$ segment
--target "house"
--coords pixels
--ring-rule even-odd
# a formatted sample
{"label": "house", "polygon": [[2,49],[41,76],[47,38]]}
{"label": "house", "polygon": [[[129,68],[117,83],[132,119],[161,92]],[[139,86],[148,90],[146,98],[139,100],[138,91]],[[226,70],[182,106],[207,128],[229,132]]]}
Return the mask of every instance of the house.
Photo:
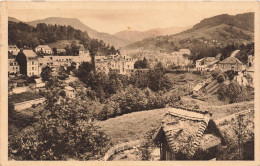
{"label": "house", "polygon": [[64,66],[65,68],[72,65],[74,62],[77,69],[81,63],[82,64],[84,62],[89,62],[91,61],[91,57],[87,53],[83,53],[77,56],[71,56],[67,55],[61,56],[46,56],[39,58],[39,65],[43,67],[45,66],[49,66],[49,67],[58,69],[60,66]]}
{"label": "house", "polygon": [[47,45],[39,45],[35,48],[35,52],[40,53],[49,54],[49,55],[53,54],[52,49]]}
{"label": "house", "polygon": [[248,61],[246,69],[246,72],[253,77],[254,77],[254,56],[250,55],[248,57]]}
{"label": "house", "polygon": [[254,65],[254,56],[250,55],[248,57],[248,61],[247,66],[250,67]]}
{"label": "house", "polygon": [[219,60],[214,57],[207,57],[200,59],[196,61],[196,69],[200,71],[203,71],[210,70],[210,67],[211,69],[214,65],[214,64],[218,63]]}
{"label": "house", "polygon": [[107,74],[110,72],[115,72],[119,74],[123,74],[126,75],[129,71],[134,69],[134,62],[132,58],[128,56],[116,55],[110,55],[109,57],[103,56],[96,56],[95,59],[95,63],[96,71],[102,71],[106,73]]}
{"label": "house", "polygon": [[63,48],[57,48],[57,54],[67,53],[65,52],[67,51]]}
{"label": "house", "polygon": [[108,74],[111,69],[109,71],[109,65],[113,66],[111,65],[115,66],[115,64],[109,64],[108,60],[106,56],[95,56],[95,68],[97,72],[103,72],[107,74]]}
{"label": "house", "polygon": [[9,51],[12,55],[16,56],[20,51],[20,49],[15,45],[8,45],[8,53]]}
{"label": "house", "polygon": [[79,45],[79,54],[83,54],[82,53],[86,52],[86,51],[83,45]]}
{"label": "house", "polygon": [[234,79],[239,85],[243,86],[247,86],[249,84],[247,78],[243,76],[245,75],[241,72],[238,72],[238,75],[235,76]]}
{"label": "house", "polygon": [[8,74],[19,74],[20,72],[20,65],[19,67],[18,62],[16,62],[15,57],[12,53],[8,52]]}
{"label": "house", "polygon": [[160,160],[210,160],[216,158],[217,150],[219,145],[225,145],[225,141],[219,129],[214,121],[211,117],[212,115],[207,111],[203,111],[195,110],[180,108],[170,108],[169,112],[165,114],[163,119],[162,124],[154,139],[155,143],[160,146]]}
{"label": "house", "polygon": [[27,76],[32,77],[30,76],[38,75],[40,74],[39,69],[40,71],[38,64],[38,57],[36,53],[32,50],[22,50],[21,53],[20,51],[16,57],[16,60],[18,63],[20,67],[20,73]]}
{"label": "house", "polygon": [[75,96],[75,89],[74,88],[70,86],[66,86],[65,89],[66,97],[71,98],[75,98],[76,94]]}
{"label": "house", "polygon": [[238,72],[242,71],[243,67],[243,65],[241,61],[234,57],[229,57],[219,62],[218,68],[223,72],[230,70],[236,71]]}

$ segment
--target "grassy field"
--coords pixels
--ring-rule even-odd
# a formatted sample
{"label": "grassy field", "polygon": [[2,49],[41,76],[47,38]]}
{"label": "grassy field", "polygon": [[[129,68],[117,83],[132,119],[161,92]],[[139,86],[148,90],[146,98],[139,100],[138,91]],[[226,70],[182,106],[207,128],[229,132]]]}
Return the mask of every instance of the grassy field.
{"label": "grassy field", "polygon": [[58,40],[57,42],[53,43],[51,43],[47,44],[52,48],[65,48],[67,45],[70,46],[73,40]]}
{"label": "grassy field", "polygon": [[144,111],[127,114],[113,118],[103,121],[97,122],[96,125],[100,126],[102,131],[104,131],[111,139],[112,143],[116,144],[119,143],[131,141],[139,139],[142,139],[144,135],[146,132],[151,130],[151,129],[159,127],[164,115],[168,110],[169,109],[156,109],[154,110]]}
{"label": "grassy field", "polygon": [[[164,109],[159,109],[146,111],[136,112],[109,119],[105,121],[96,122],[96,125],[100,126],[102,131],[103,131],[111,138],[111,142],[114,144],[131,141],[143,138],[145,134],[152,129],[159,127],[163,118],[164,114],[170,109],[166,108]],[[190,108],[198,104],[201,110],[210,110],[213,114],[213,119],[217,119],[249,108],[254,108],[254,101],[224,105],[220,106],[221,105],[212,105],[209,103],[187,97],[183,97],[182,100],[185,105]]]}

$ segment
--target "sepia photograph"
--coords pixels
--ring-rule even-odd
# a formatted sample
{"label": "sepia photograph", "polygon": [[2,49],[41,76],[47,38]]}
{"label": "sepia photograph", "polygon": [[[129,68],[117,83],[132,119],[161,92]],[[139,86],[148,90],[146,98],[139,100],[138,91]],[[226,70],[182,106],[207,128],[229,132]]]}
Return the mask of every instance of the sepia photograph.
{"label": "sepia photograph", "polygon": [[255,24],[256,10],[247,6],[242,2],[213,3],[179,2],[134,2],[12,2],[6,3],[6,43],[0,45],[6,47],[5,54],[1,54],[1,60],[4,56],[9,61],[5,66],[6,80],[8,86],[0,88],[8,91],[6,99],[7,143],[7,161],[216,161],[255,161],[256,140],[255,133],[255,88],[256,84],[255,67]]}

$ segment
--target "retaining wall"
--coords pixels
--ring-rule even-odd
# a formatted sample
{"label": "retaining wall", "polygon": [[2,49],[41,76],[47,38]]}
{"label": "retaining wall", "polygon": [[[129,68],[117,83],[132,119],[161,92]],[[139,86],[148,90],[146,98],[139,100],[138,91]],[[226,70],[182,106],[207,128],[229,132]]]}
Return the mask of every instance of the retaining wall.
{"label": "retaining wall", "polygon": [[23,102],[17,103],[14,104],[14,109],[17,111],[21,111],[28,108],[32,107],[32,105],[40,104],[44,102],[46,100],[43,96],[43,98],[35,99],[36,100],[31,100]]}

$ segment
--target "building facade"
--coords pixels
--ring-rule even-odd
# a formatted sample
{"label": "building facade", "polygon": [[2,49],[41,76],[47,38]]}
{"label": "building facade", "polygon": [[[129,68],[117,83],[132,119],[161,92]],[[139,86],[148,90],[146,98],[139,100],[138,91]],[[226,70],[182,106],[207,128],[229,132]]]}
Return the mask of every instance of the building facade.
{"label": "building facade", "polygon": [[13,55],[17,55],[20,51],[20,49],[15,45],[8,45],[8,52],[9,52]]}
{"label": "building facade", "polygon": [[13,56],[9,51],[8,53],[8,74],[19,74],[20,72],[20,67],[16,61],[15,58],[14,54]]}
{"label": "building facade", "polygon": [[219,62],[219,60],[214,57],[207,57],[200,59],[196,61],[196,69],[200,71],[204,71],[212,69],[212,68],[215,64]]}
{"label": "building facade", "polygon": [[95,67],[97,72],[101,71],[106,73],[107,74],[110,72],[114,72],[116,73],[125,75],[131,71],[129,70],[133,70],[134,68],[134,62],[132,58],[128,56],[116,55],[111,55],[107,57],[105,56],[96,56],[95,59]]}
{"label": "building facade", "polygon": [[35,48],[35,52],[40,53],[49,54],[49,55],[53,54],[52,49],[47,45],[40,45]]}
{"label": "building facade", "polygon": [[20,67],[20,73],[30,77],[35,75],[39,75],[41,70],[39,69],[38,58],[37,54],[32,50],[22,50],[21,53],[20,51],[16,57],[16,60],[18,63]]}
{"label": "building facade", "polygon": [[243,65],[241,61],[234,57],[229,57],[225,59],[224,60],[219,62],[218,68],[222,71],[224,72],[230,70],[231,70],[239,72],[243,70]]}
{"label": "building facade", "polygon": [[75,89],[70,86],[66,86],[65,89],[66,97],[71,98],[75,98],[75,96],[76,98]]}

